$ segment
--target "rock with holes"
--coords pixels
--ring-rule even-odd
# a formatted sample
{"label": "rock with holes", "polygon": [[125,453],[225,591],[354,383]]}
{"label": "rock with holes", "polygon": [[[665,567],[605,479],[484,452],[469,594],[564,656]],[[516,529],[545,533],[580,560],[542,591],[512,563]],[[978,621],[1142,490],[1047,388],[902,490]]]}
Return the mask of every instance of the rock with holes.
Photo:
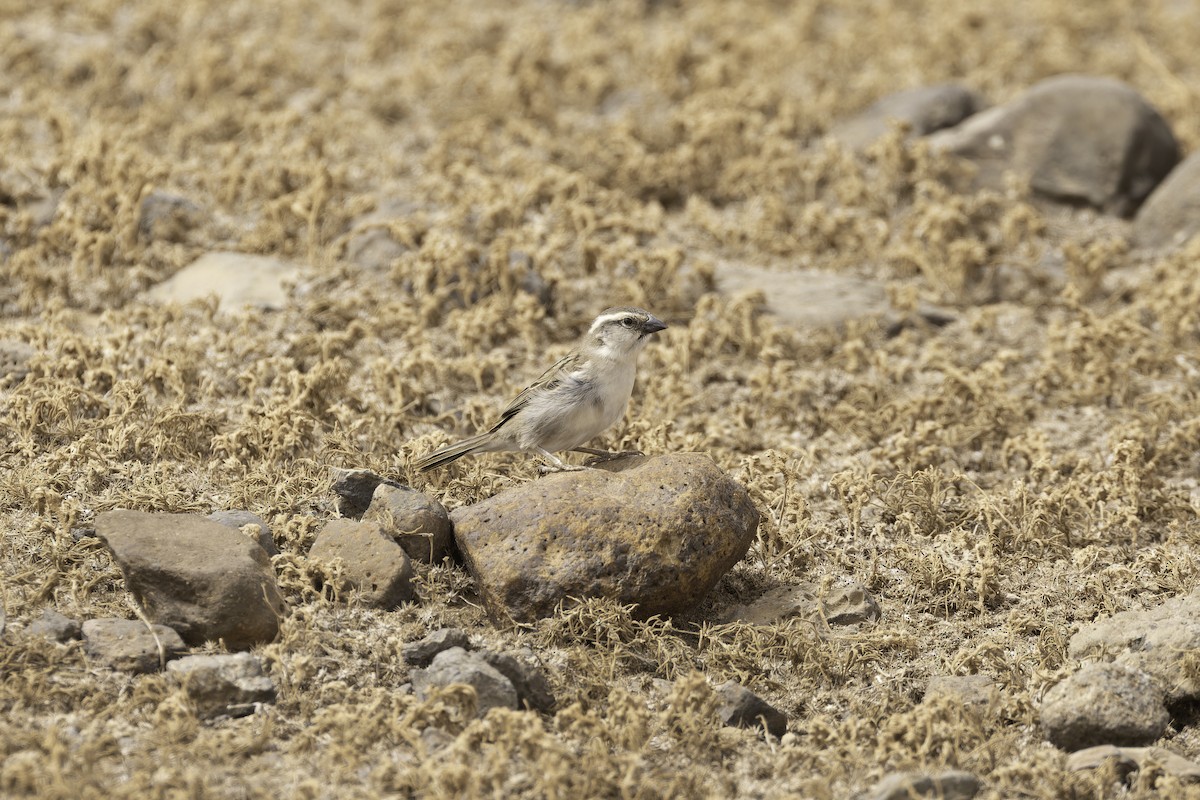
{"label": "rock with holes", "polygon": [[1073,205],[1085,205],[1123,216],[1130,216],[1181,158],[1178,144],[1167,122],[1136,90],[1118,80],[1084,75],[1060,75],[1039,83],[1010,102],[975,115],[959,125],[930,136],[932,147],[966,158],[978,166],[977,185],[1003,191],[1009,174],[1039,197]]}
{"label": "rock with holes", "polygon": [[904,90],[884,96],[854,116],[835,125],[830,132],[833,137],[851,149],[863,150],[887,133],[897,121],[907,126],[910,136],[922,136],[955,125],[984,108],[986,104],[982,97],[967,87],[957,84],[941,84]]}
{"label": "rock with holes", "polygon": [[85,652],[89,658],[116,670],[138,673],[158,672],[164,662],[177,657],[186,651],[185,644],[175,630],[163,625],[148,625],[139,620],[109,619],[96,619],[83,622],[81,629]]}
{"label": "rock with holes", "polygon": [[274,702],[277,688],[264,671],[261,659],[248,653],[210,655],[202,654],[187,656],[171,662],[168,666],[168,672],[179,680],[200,716],[204,718],[223,716],[241,717],[253,713],[257,704]]}
{"label": "rock with holes", "polygon": [[309,552],[309,558],[324,561],[340,560],[342,566],[340,592],[350,595],[360,603],[367,606],[388,609],[412,599],[414,594],[412,565],[405,551],[385,534],[379,523],[340,519],[328,523],[321,531]]}
{"label": "rock with holes", "polygon": [[640,615],[671,614],[692,608],[748,550],[760,518],[744,487],[730,478],[705,454],[687,453],[625,460],[611,468],[559,473],[510,489],[480,503],[453,511],[455,538],[491,617],[526,621],[551,615],[560,604],[586,598],[604,597],[636,606]]}
{"label": "rock with holes", "polygon": [[1048,691],[1042,703],[1041,724],[1048,741],[1065,750],[1072,751],[1101,744],[1129,745],[1133,746],[1149,744],[1162,735],[1170,721],[1161,690],[1150,676],[1142,671],[1118,664],[1087,664],[1077,672]]}
{"label": "rock with holes", "polygon": [[237,530],[197,515],[120,511],[102,512],[96,519],[96,532],[110,549],[125,578],[127,589],[134,595],[152,621],[172,628],[191,645],[220,640],[230,649],[242,650],[274,639],[286,608],[267,554],[257,542]]}
{"label": "rock with holes", "polygon": [[451,523],[447,511],[440,503],[421,492],[408,487],[397,486],[387,483],[381,483],[374,490],[370,505],[363,515],[363,519],[377,522],[382,525],[384,532],[399,544],[412,559],[427,563],[439,563],[450,554],[453,541]]}

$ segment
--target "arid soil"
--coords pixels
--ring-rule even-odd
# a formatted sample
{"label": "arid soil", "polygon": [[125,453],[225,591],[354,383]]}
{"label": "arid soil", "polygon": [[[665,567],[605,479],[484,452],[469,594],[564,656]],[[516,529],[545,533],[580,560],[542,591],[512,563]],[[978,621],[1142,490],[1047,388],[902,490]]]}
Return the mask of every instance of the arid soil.
{"label": "arid soil", "polygon": [[[0,335],[16,368],[0,386],[0,590],[8,626],[0,641],[0,795],[13,798],[852,797],[894,771],[964,769],[982,780],[981,798],[1200,797],[1200,788],[1144,769],[1121,784],[1113,769],[1072,773],[1039,728],[1039,700],[1074,668],[1066,643],[1080,625],[1122,610],[1151,607],[1195,588],[1200,571],[1200,242],[1158,254],[1130,247],[1127,220],[1034,203],[1021,192],[961,192],[962,166],[893,135],[859,155],[824,136],[833,125],[889,91],[955,80],[1000,103],[1052,74],[1082,72],[1125,80],[1161,111],[1187,154],[1200,144],[1200,74],[1194,2],[918,2],[443,2],[0,1]],[[363,467],[426,491],[453,509],[539,476],[532,457],[485,455],[424,476],[412,472],[409,459],[482,427],[610,305],[645,306],[671,324],[644,353],[630,412],[597,445],[657,452],[703,451],[748,488],[762,516],[758,541],[702,606],[683,618],[642,620],[615,604],[594,600],[519,629],[491,625],[460,566],[418,567],[418,601],[387,612],[348,606],[318,590],[321,567],[304,557],[322,524],[336,515],[331,469]],[[292,609],[276,642],[257,648],[280,690],[277,702],[244,719],[203,721],[168,675],[131,676],[89,663],[82,650],[21,635],[45,606],[79,619],[137,616],[108,551],[87,533],[97,512],[114,508],[183,512],[247,509],[269,520],[282,553],[273,564]],[[493,649],[530,649],[549,675],[559,709],[553,715],[497,710],[476,721],[462,692],[420,702],[407,692],[403,643],[454,625]],[[267,255],[296,266],[287,299],[276,309],[157,302],[150,289],[213,250]],[[722,289],[716,277],[742,268],[800,280],[813,269],[876,283],[891,302],[886,318],[845,313],[816,328],[767,313],[763,294]],[[880,621],[828,630],[797,619],[766,627],[721,622],[725,610],[780,585],[809,582],[832,589],[854,580],[880,602]],[[788,715],[784,739],[717,724],[710,686],[736,678]],[[931,676],[991,675],[1001,699],[982,713],[924,694]],[[1160,746],[1200,761],[1200,728],[1179,708]]]}

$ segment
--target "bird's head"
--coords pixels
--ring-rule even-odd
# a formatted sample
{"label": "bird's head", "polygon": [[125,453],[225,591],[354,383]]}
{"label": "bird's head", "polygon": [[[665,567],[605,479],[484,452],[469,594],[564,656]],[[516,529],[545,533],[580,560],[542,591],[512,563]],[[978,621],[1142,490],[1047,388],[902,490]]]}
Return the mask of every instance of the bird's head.
{"label": "bird's head", "polygon": [[596,318],[590,327],[586,339],[614,356],[638,353],[645,345],[649,336],[668,327],[659,319],[643,309],[629,307],[608,308]]}

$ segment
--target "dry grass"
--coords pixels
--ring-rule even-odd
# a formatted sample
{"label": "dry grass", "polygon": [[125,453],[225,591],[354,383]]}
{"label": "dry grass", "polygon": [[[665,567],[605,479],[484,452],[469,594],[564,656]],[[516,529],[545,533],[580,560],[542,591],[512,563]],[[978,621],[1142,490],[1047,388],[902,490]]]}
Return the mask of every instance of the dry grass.
{"label": "dry grass", "polygon": [[[1017,192],[960,194],[962,169],[892,135],[859,158],[820,138],[831,123],[890,90],[955,79],[1001,101],[1058,71],[1086,71],[1126,79],[1163,111],[1188,151],[1200,143],[1200,73],[1187,3],[1073,5],[1031,0],[981,10],[946,2],[545,3],[197,3],[1,2],[0,335],[36,348],[29,375],[0,386],[0,565],[10,630],[0,648],[0,794],[13,797],[846,797],[893,769],[963,767],[985,779],[984,797],[1200,797],[1200,790],[1141,775],[1124,795],[1106,773],[1070,775],[1036,730],[1038,696],[1067,669],[1066,641],[1080,622],[1189,591],[1200,573],[1195,491],[1200,458],[1200,245],[1154,259],[1128,250],[1121,223],[1033,207]],[[612,603],[588,603],[524,630],[489,628],[464,573],[448,566],[421,572],[421,602],[384,615],[339,605],[304,554],[332,509],[330,468],[365,466],[461,505],[536,476],[530,460],[492,455],[418,478],[408,458],[478,426],[571,341],[601,306],[645,304],[673,325],[644,356],[634,410],[605,443],[657,451],[705,450],[746,484],[763,513],[761,541],[692,618],[640,621]],[[131,678],[90,667],[79,649],[19,639],[16,632],[47,604],[79,617],[129,614],[118,571],[95,541],[71,533],[116,506],[182,512],[244,507],[268,518],[284,553],[275,564],[295,609],[277,642],[260,649],[281,689],[279,703],[248,719],[203,723],[165,676]],[[885,280],[898,307],[939,302],[957,317],[948,327],[908,326],[890,339],[875,324],[801,333],[775,325],[756,296],[715,295],[712,269],[722,259],[786,270],[816,267]],[[499,648],[531,647],[550,672],[562,709],[551,718],[499,711],[473,721],[473,696],[453,691],[422,703],[404,693],[403,642],[450,623]],[[211,303],[164,310],[139,301],[142,291],[213,248],[272,254],[306,266],[284,311],[221,313]],[[714,624],[721,609],[783,582],[860,580],[883,604],[880,624],[830,635],[798,622],[766,628]],[[791,734],[783,744],[717,725],[711,686],[734,677],[788,713]],[[987,716],[921,697],[929,675],[978,673],[998,678],[1006,700]],[[155,189],[182,194],[200,207],[197,226],[168,242],[139,229],[140,202]],[[348,260],[356,236],[375,227],[405,248],[387,269],[362,269]],[[1197,738],[1186,730],[1165,745],[1198,759]],[[529,293],[530,268],[546,283]]]}

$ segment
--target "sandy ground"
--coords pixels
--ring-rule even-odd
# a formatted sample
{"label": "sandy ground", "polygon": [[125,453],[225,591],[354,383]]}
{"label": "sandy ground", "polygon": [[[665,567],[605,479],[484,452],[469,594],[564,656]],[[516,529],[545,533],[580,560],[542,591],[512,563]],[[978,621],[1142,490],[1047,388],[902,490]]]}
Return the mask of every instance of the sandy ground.
{"label": "sandy ground", "polygon": [[[1196,513],[1200,437],[1197,248],[1156,256],[1131,251],[1123,221],[1032,206],[1018,193],[956,193],[943,181],[959,169],[893,139],[858,157],[821,138],[833,123],[889,91],[957,79],[999,102],[1060,71],[1113,75],[1135,86],[1167,117],[1186,152],[1200,143],[1195,4],[1022,1],[981,11],[950,2],[518,2],[74,2],[0,3],[0,336],[32,347],[28,374],[3,384],[0,471],[0,565],[9,630],[0,648],[0,794],[12,797],[849,797],[893,770],[966,768],[984,779],[983,797],[1200,797],[1200,790],[1144,776],[1117,790],[1111,773],[1070,773],[1037,728],[1039,697],[1072,669],[1065,643],[1080,624],[1119,610],[1151,606],[1194,588],[1200,567]],[[672,325],[644,354],[632,409],[601,445],[708,453],[749,488],[764,517],[758,543],[693,616],[640,622],[612,604],[590,603],[526,629],[498,630],[485,621],[465,572],[451,566],[420,570],[420,602],[388,613],[339,606],[314,591],[306,549],[333,511],[330,468],[368,467],[459,506],[538,476],[532,459],[489,455],[425,477],[410,473],[409,458],[478,428],[569,345],[603,306],[645,305]],[[79,650],[18,637],[45,605],[77,617],[133,616],[118,572],[100,544],[71,533],[113,507],[200,512],[242,507],[268,518],[283,552],[275,566],[294,610],[277,642],[259,649],[280,688],[279,702],[248,719],[202,722],[166,676],[129,677],[91,666]],[[459,625],[489,647],[530,647],[547,668],[562,710],[550,717],[499,712],[475,722],[458,694],[420,703],[406,693],[402,643],[443,625]],[[816,269],[879,283],[908,324],[889,328],[870,319],[798,329],[765,314],[762,295],[714,292],[714,275],[732,264],[780,274]],[[299,266],[290,299],[276,312],[155,305],[146,292],[200,255],[217,249],[269,255]],[[823,636],[807,624],[716,625],[723,609],[773,586],[861,582],[881,603],[882,620]],[[785,742],[715,724],[708,685],[737,678],[789,715]],[[931,675],[992,675],[1004,701],[982,716],[922,695]],[[186,214],[162,230],[145,224],[142,208],[154,191],[185,199]],[[1160,744],[1200,759],[1200,737],[1185,714]],[[940,327],[903,315],[929,304],[954,320]]]}

